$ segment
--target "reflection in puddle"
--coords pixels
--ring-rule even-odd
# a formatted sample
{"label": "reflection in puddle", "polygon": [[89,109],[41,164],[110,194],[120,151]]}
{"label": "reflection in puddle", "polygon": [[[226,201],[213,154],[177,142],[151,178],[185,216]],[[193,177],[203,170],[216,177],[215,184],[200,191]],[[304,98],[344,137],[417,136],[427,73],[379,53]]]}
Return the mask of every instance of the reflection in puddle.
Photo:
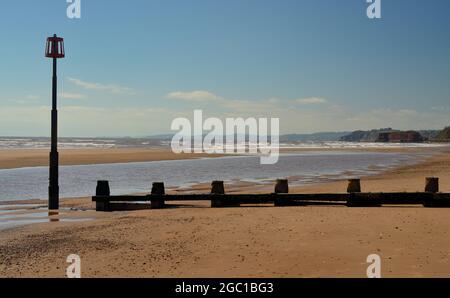
{"label": "reflection in puddle", "polygon": [[0,209],[0,217],[5,214],[8,214],[17,212],[17,210],[6,210]]}
{"label": "reflection in puddle", "polygon": [[53,218],[50,216],[55,216],[59,215],[59,211],[50,211],[49,209],[48,213],[49,219],[50,217],[50,222],[59,222],[59,218]]}
{"label": "reflection in puddle", "polygon": [[[0,230],[5,229],[26,225],[33,224],[51,222],[80,222],[93,220],[95,218],[91,218],[81,217],[77,218],[74,214],[69,214],[68,212],[50,211],[29,212],[29,210],[19,210],[4,210],[0,211]],[[71,216],[66,218],[62,218],[59,216]]]}
{"label": "reflection in puddle", "polygon": [[25,212],[21,210],[14,210],[11,212],[9,212],[5,214],[1,213],[0,214],[0,220],[4,219],[5,217],[6,219],[13,218],[18,218],[22,217],[29,218],[45,218],[49,215],[48,214],[47,212]]}

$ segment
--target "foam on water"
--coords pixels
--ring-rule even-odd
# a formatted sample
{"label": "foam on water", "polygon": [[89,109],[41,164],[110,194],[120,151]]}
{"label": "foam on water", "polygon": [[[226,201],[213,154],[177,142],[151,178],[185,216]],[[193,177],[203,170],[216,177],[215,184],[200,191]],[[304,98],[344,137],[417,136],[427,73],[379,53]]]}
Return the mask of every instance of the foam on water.
{"label": "foam on water", "polygon": [[[170,148],[171,141],[166,138],[59,138],[59,148],[71,148],[75,149],[92,148],[116,148],[139,147],[153,147]],[[360,142],[324,141],[310,141],[306,142],[287,142],[280,144],[280,148],[318,149],[361,148],[412,148],[435,147],[446,146],[443,144],[421,143],[378,143]],[[45,137],[32,137],[28,138],[8,137],[0,137],[0,149],[46,149],[50,148],[50,139]],[[249,142],[243,142],[236,145],[239,148],[247,148],[257,146],[257,144],[253,144]]]}

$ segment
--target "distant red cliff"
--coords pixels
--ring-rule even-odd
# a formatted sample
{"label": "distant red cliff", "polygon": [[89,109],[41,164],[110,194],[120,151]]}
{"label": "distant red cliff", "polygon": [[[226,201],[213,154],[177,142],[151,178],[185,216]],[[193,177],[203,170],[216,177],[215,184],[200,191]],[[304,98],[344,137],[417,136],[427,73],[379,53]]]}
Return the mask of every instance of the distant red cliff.
{"label": "distant red cliff", "polygon": [[403,143],[417,143],[424,142],[425,140],[419,132],[415,131],[395,131],[391,132],[380,132],[376,141],[377,142],[382,142]]}

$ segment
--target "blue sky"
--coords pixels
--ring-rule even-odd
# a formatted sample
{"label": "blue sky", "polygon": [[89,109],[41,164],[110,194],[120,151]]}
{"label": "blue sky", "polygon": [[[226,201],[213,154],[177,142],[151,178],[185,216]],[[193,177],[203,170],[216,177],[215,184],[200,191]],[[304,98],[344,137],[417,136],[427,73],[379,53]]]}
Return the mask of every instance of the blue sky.
{"label": "blue sky", "polygon": [[0,79],[0,135],[42,136],[49,134],[49,110],[51,94],[51,61],[43,56],[45,38],[55,33],[64,37],[67,57],[59,62],[60,134],[64,136],[141,136],[170,132],[171,121],[177,117],[191,118],[194,109],[203,109],[205,117],[279,117],[282,133],[365,129],[389,126],[402,129],[440,128],[450,123],[450,0],[382,0],[382,20],[369,20],[366,15],[366,0],[132,0],[81,0],[81,20],[71,20],[66,17],[66,0],[2,1],[0,13],[1,58]]}

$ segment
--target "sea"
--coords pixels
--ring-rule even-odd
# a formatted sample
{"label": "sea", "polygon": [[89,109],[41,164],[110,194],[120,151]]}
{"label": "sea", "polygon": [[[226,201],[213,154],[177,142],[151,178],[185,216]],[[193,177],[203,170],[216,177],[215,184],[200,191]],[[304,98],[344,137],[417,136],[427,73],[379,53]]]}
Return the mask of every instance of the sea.
{"label": "sea", "polygon": [[[433,150],[408,151],[397,153],[381,151],[348,150],[364,148],[416,147],[421,148],[443,146],[438,144],[396,144],[374,143],[320,142],[306,142],[302,143],[282,143],[279,147],[294,149],[280,155],[279,163],[272,165],[261,165],[259,156],[249,155],[183,160],[84,165],[60,166],[60,196],[64,198],[91,196],[95,194],[96,182],[100,180],[109,180],[112,194],[116,195],[138,193],[149,193],[153,182],[164,182],[168,188],[184,188],[200,183],[206,183],[215,180],[222,180],[228,183],[250,182],[263,185],[271,184],[278,178],[289,178],[290,185],[301,185],[338,180],[376,174],[397,167],[417,163],[432,154]],[[0,170],[0,201],[10,201],[36,199],[46,199],[48,190],[48,167],[27,167],[29,168],[5,169]],[[61,138],[59,148],[169,148],[170,141],[166,139],[98,138]],[[48,150],[50,144],[48,138],[6,138],[0,138],[0,149],[14,150],[22,148]],[[295,148],[303,149],[295,153]]]}

